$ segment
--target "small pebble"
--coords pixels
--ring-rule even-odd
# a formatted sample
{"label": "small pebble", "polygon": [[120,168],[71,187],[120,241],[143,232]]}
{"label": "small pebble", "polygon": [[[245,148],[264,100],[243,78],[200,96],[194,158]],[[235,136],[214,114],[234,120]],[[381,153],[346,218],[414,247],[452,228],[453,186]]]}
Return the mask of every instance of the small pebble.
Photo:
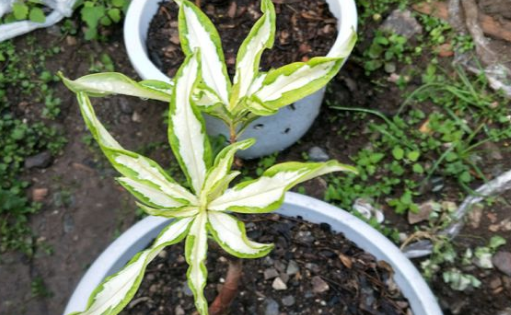
{"label": "small pebble", "polygon": [[287,286],[283,280],[279,277],[277,277],[273,282],[272,286],[274,290],[280,291],[285,290],[287,290]]}
{"label": "small pebble", "polygon": [[291,295],[289,295],[285,297],[282,300],[282,304],[285,306],[291,306],[295,304],[295,298]]}
{"label": "small pebble", "polygon": [[279,310],[279,304],[274,300],[270,298],[268,298],[264,301],[265,307],[265,311],[264,315],[279,315],[280,311]]}
{"label": "small pebble", "polygon": [[299,267],[296,261],[292,260],[290,260],[286,270],[286,273],[289,275],[294,275],[299,272]]}
{"label": "small pebble", "polygon": [[310,149],[309,148],[308,155],[310,160],[316,162],[322,162],[327,161],[331,158],[330,157],[322,148],[315,146]]}
{"label": "small pebble", "polygon": [[313,292],[316,293],[323,293],[329,290],[329,286],[322,278],[318,276],[314,276],[312,279]]}
{"label": "small pebble", "polygon": [[279,276],[279,274],[276,269],[272,268],[269,268],[264,271],[264,276],[265,280],[273,279]]}
{"label": "small pebble", "polygon": [[492,261],[494,266],[503,273],[511,277],[511,252],[499,251],[493,256]]}

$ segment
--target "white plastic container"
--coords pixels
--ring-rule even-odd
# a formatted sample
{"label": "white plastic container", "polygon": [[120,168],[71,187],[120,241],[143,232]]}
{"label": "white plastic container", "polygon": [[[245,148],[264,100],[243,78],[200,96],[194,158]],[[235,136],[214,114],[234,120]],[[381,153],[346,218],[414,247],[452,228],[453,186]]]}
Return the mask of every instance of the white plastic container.
{"label": "white plastic container", "polygon": [[[369,225],[345,211],[319,200],[307,196],[289,192],[286,196],[284,203],[277,213],[286,216],[294,217],[300,216],[305,220],[315,223],[328,223],[334,231],[344,233],[345,237],[353,242],[360,248],[391,265],[394,270],[394,280],[408,300],[415,315],[442,315],[439,305],[427,284],[414,266],[392,242]],[[157,217],[148,217],[135,225],[120,236],[99,256],[83,277],[73,293],[65,310],[64,315],[77,311],[83,311],[86,307],[89,296],[103,279],[119,270],[138,252],[146,248],[165,226],[169,223],[168,219]]]}
{"label": "white plastic container", "polygon": [[[321,89],[316,93],[296,102],[291,106],[282,109],[274,116],[260,118],[252,123],[241,137],[241,139],[256,138],[258,142],[248,150],[240,151],[239,156],[243,158],[255,158],[286,149],[300,139],[309,129],[319,113],[325,90]],[[149,25],[159,6],[159,1],[153,0],[132,0],[126,16],[124,27],[124,38],[129,58],[133,66],[142,79],[151,79],[169,81],[168,77],[155,66],[149,58],[146,46],[146,42]],[[326,0],[332,13],[338,20],[338,34],[334,46],[341,45],[347,40],[357,25],[357,13],[354,0]],[[206,122],[208,134],[215,136],[222,133],[228,137],[228,130],[220,120],[207,115]]]}

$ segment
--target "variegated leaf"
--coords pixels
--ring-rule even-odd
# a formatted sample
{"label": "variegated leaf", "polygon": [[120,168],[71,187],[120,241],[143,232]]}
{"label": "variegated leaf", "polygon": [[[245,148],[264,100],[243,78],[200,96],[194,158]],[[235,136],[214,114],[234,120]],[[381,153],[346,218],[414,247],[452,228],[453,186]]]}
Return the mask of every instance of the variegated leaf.
{"label": "variegated leaf", "polygon": [[190,56],[198,49],[203,53],[201,54],[202,74],[203,83],[215,93],[225,106],[228,106],[231,84],[226,69],[224,56],[219,35],[215,27],[209,18],[193,4],[186,0],[180,1],[179,22],[179,31],[182,48],[186,55]]}
{"label": "variegated leaf", "polygon": [[207,222],[207,215],[205,211],[197,215],[190,229],[186,242],[185,248],[186,260],[189,265],[187,276],[189,286],[195,297],[195,305],[198,311],[202,315],[208,315],[208,304],[203,292],[207,282],[207,270],[205,264],[207,253],[207,230],[206,226]]}
{"label": "variegated leaf", "polygon": [[221,212],[209,211],[208,214],[208,228],[215,239],[221,246],[224,250],[233,255],[240,258],[257,258],[265,256],[273,249],[274,245],[272,244],[263,244],[251,241],[247,237],[244,223],[229,215]]}
{"label": "variegated leaf", "polygon": [[200,192],[204,182],[207,170],[211,164],[211,150],[209,140],[206,134],[205,125],[201,114],[192,102],[191,93],[199,80],[199,72],[200,66],[197,53],[187,57],[177,73],[175,79],[175,86],[170,104],[169,117],[169,127],[168,131],[170,143],[173,151],[192,187],[196,193]]}
{"label": "variegated leaf", "polygon": [[251,146],[255,143],[255,139],[247,139],[242,141],[237,142],[226,147],[219,153],[215,159],[214,165],[209,170],[207,174],[205,183],[202,192],[201,200],[205,201],[209,194],[216,191],[218,186],[223,184],[226,177],[230,172],[234,157],[235,153],[239,150],[245,150]]}
{"label": "variegated leaf", "polygon": [[120,271],[112,276],[108,277],[102,284],[97,287],[91,295],[88,305],[85,311],[72,314],[77,315],[117,315],[128,304],[135,294],[142,280],[146,267],[157,255],[163,248],[181,241],[186,235],[192,219],[188,218],[186,219],[176,220],[162,231],[151,248],[143,251],[138,254]]}
{"label": "variegated leaf", "polygon": [[275,70],[270,71],[264,79],[261,88],[252,95],[254,104],[262,104],[271,109],[277,109],[295,102],[317,91],[322,88],[337,74],[352,48],[356,39],[355,32],[346,44],[346,49],[341,52],[345,55],[330,57],[316,57],[307,62],[299,62],[284,66]]}
{"label": "variegated leaf", "polygon": [[149,215],[158,216],[169,218],[183,218],[192,217],[198,214],[199,210],[197,206],[185,206],[178,208],[169,209],[159,208],[153,208],[141,203],[136,203],[140,208]]}
{"label": "variegated leaf", "polygon": [[120,173],[129,178],[138,182],[142,185],[156,186],[162,193],[172,198],[181,205],[188,204],[197,204],[197,197],[178,184],[155,162],[136,153],[124,150],[107,131],[97,118],[87,95],[82,92],[78,92],[77,96],[83,116],[87,126],[105,154],[112,164]]}
{"label": "variegated leaf", "polygon": [[332,172],[341,171],[347,171],[356,172],[355,168],[334,161],[330,161],[325,163],[307,163],[289,162],[276,165],[265,171],[260,178],[252,181],[242,183],[230,189],[226,190],[224,194],[211,202],[208,207],[208,210],[219,211],[232,211],[242,213],[261,213],[276,210],[283,203],[284,193],[295,185],[321,175]]}
{"label": "variegated leaf", "polygon": [[261,3],[261,9],[264,14],[255,24],[241,46],[237,54],[236,73],[234,79],[234,83],[230,103],[230,111],[237,105],[239,100],[247,96],[252,83],[258,74],[261,56],[265,49],[270,49],[273,45],[275,33],[275,12],[273,4],[270,0],[263,0]]}
{"label": "variegated leaf", "polygon": [[145,99],[152,99],[162,101],[169,102],[171,98],[172,84],[154,80],[144,81],[138,83],[122,74],[113,72],[106,73],[102,73],[87,75],[75,80],[70,80],[66,78],[60,73],[59,74],[65,85],[71,90],[76,93],[80,92],[84,92],[90,96],[98,97],[119,94],[139,97]]}
{"label": "variegated leaf", "polygon": [[230,183],[239,175],[242,173],[238,171],[232,171],[222,179],[221,180],[221,181],[216,184],[212,190],[208,191],[208,195],[207,196],[208,200],[213,200],[217,198],[228,188]]}
{"label": "variegated leaf", "polygon": [[121,177],[116,180],[133,195],[139,200],[145,204],[149,205],[153,207],[164,208],[179,208],[185,206],[187,203],[180,202],[171,196],[167,195],[161,190],[153,185],[149,182],[138,181],[125,177]]}

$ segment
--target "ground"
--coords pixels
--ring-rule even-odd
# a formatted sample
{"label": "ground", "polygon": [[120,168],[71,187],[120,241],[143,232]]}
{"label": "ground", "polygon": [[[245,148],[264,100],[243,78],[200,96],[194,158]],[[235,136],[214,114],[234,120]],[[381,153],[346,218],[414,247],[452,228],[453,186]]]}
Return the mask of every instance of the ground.
{"label": "ground", "polygon": [[[321,114],[311,129],[299,143],[277,155],[244,163],[250,170],[244,176],[251,176],[276,161],[314,159],[314,147],[319,148],[330,157],[355,165],[362,171],[359,177],[330,176],[312,181],[297,190],[352,210],[353,201],[362,197],[384,213],[385,224],[370,222],[399,244],[419,231],[435,240],[435,254],[429,259],[413,260],[428,278],[446,314],[509,314],[511,305],[511,276],[496,269],[483,269],[465,254],[467,249],[485,248],[491,252],[511,252],[511,222],[509,193],[482,203],[480,216],[472,215],[462,233],[453,242],[433,236],[451,221],[451,210],[476,188],[511,168],[509,117],[509,100],[488,88],[485,80],[452,65],[454,50],[474,51],[469,39],[455,35],[445,23],[425,15],[415,16],[422,29],[408,40],[376,31],[398,5],[411,8],[406,1],[384,1],[373,3],[360,1],[360,38],[355,53],[329,87]],[[30,184],[24,191],[29,198],[39,200],[43,206],[28,218],[33,240],[25,250],[7,249],[0,254],[0,278],[5,285],[0,286],[0,314],[60,314],[73,290],[88,266],[111,241],[141,217],[132,199],[113,179],[115,172],[107,164],[86,130],[73,95],[59,82],[50,82],[55,97],[61,99],[60,112],[41,121],[56,128],[67,140],[47,167],[23,169],[16,175]],[[13,40],[13,44],[19,55],[35,47],[60,48],[59,52],[46,58],[45,69],[55,74],[59,70],[69,77],[74,78],[96,71],[116,70],[132,77],[137,77],[126,55],[120,25],[110,26],[107,41],[85,41],[79,33],[72,35],[65,24]],[[118,140],[129,149],[149,155],[174,173],[175,169],[166,138],[166,128],[163,116],[167,106],[161,103],[118,96],[95,101],[98,114]],[[49,102],[39,102],[20,92],[25,86],[11,83],[6,88],[9,111],[30,123],[39,121],[42,110],[57,108]],[[474,282],[460,292],[459,282],[443,280],[454,269],[469,280],[471,275],[482,283],[478,286]],[[410,224],[408,212],[422,213],[430,199],[441,204],[421,222]],[[504,9],[495,14],[491,8],[506,1],[484,1],[484,11],[498,19],[509,19]],[[493,40],[502,55],[511,55],[510,44],[503,40]],[[488,244],[494,236],[502,237],[507,243],[495,249]],[[0,59],[0,67],[4,70],[10,61]],[[436,87],[416,91],[426,85]],[[49,191],[37,197],[43,188]]]}

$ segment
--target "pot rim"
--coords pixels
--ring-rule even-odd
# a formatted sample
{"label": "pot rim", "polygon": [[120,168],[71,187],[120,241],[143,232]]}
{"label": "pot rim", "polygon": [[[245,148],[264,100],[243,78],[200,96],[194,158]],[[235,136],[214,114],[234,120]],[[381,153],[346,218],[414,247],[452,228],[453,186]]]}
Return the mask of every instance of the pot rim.
{"label": "pot rim", "polygon": [[[149,79],[169,82],[170,78],[157,68],[149,58],[145,42],[146,34],[142,34],[143,27],[140,27],[145,23],[150,23],[152,17],[144,16],[146,3],[154,0],[132,0],[126,14],[124,25],[124,41],[129,58],[136,71],[144,80]],[[337,29],[338,27],[338,34],[334,44],[327,55],[336,49],[349,39],[353,31],[356,31],[358,17],[355,2],[354,0],[326,0],[330,5],[330,10],[338,20]]]}
{"label": "pot rim", "polygon": [[[433,294],[421,275],[408,258],[407,259],[393,243],[365,222],[345,211],[320,200],[293,192],[287,192],[284,203],[276,213],[291,216],[300,216],[309,221],[317,223],[324,222],[329,223],[334,231],[341,232],[351,241],[355,243],[358,247],[370,253],[380,260],[384,260],[392,266],[395,272],[394,279],[405,297],[409,300],[412,309],[415,315],[443,315]],[[90,294],[101,282],[105,278],[122,267],[134,254],[147,245],[167,223],[170,219],[159,217],[147,217],[137,223],[125,232],[112,243],[108,247],[94,262],[82,278],[73,293],[64,311],[64,315],[85,309]],[[309,218],[316,218],[314,221]]]}

